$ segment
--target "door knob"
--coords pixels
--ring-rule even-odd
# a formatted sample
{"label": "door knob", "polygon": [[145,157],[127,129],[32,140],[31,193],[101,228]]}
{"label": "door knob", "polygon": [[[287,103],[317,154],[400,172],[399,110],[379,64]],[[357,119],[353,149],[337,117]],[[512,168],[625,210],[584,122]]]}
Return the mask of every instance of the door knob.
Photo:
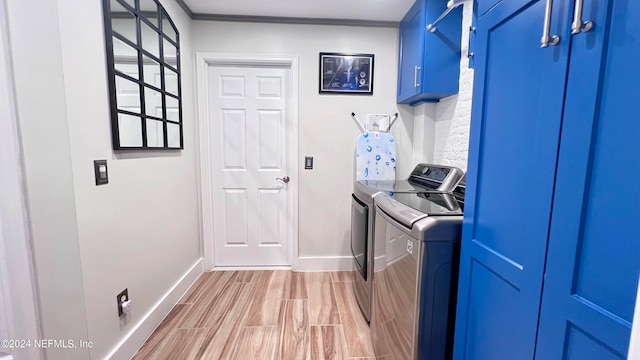
{"label": "door knob", "polygon": [[290,182],[290,178],[289,176],[285,176],[282,178],[276,178],[276,180],[279,180],[285,183],[285,184]]}

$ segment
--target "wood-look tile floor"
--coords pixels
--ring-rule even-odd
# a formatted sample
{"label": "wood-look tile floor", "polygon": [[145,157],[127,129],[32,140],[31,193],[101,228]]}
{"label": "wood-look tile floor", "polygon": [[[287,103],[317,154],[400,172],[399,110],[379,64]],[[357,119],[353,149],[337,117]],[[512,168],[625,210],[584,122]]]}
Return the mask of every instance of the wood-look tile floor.
{"label": "wood-look tile floor", "polygon": [[152,359],[239,359],[244,360],[263,359],[286,360],[363,359],[375,359],[368,326],[359,309],[353,294],[350,272],[299,273],[283,270],[264,271],[214,271],[203,273],[134,356],[133,360]]}

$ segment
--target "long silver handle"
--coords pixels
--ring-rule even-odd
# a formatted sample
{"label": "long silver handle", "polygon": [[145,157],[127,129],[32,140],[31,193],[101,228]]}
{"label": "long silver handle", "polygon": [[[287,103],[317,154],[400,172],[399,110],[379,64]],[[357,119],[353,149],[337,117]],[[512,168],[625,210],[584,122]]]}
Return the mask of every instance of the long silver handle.
{"label": "long silver handle", "polygon": [[575,5],[574,15],[574,19],[572,23],[571,34],[573,35],[578,34],[582,32],[586,32],[590,31],[593,27],[593,22],[589,20],[583,22],[582,18],[583,6],[583,0],[576,0]]}
{"label": "long silver handle", "polygon": [[474,53],[472,52],[470,47],[471,45],[471,39],[472,33],[475,33],[477,27],[471,26],[469,28],[469,35],[467,53],[467,57],[470,58],[474,57]]}
{"label": "long silver handle", "polygon": [[549,44],[553,45],[557,45],[560,41],[560,37],[556,35],[550,36],[550,31],[552,12],[552,4],[553,0],[547,0],[546,3],[545,15],[543,28],[543,32],[541,40],[541,48],[545,48],[549,46]]}
{"label": "long silver handle", "polygon": [[417,66],[415,66],[414,71],[414,87],[417,88],[421,85],[418,82],[418,74],[421,69],[421,67]]}
{"label": "long silver handle", "polygon": [[285,183],[286,184],[290,182],[290,178],[289,176],[285,176],[282,178],[276,178],[276,180],[279,180]]}

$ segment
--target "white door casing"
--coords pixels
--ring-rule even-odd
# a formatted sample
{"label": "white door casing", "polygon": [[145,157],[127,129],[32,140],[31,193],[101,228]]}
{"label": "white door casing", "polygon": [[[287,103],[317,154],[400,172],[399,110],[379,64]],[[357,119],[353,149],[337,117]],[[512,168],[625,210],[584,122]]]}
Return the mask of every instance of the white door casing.
{"label": "white door casing", "polygon": [[[198,54],[198,85],[199,96],[203,231],[205,263],[215,266],[251,267],[262,266],[289,266],[296,260],[297,246],[297,58],[262,55]],[[276,179],[290,177],[288,184]]]}

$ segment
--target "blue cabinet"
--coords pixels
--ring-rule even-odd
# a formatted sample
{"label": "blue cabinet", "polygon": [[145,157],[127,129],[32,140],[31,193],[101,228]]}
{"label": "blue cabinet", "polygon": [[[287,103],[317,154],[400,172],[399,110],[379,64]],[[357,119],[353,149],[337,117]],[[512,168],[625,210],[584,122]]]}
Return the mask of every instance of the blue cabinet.
{"label": "blue cabinet", "polygon": [[540,49],[540,31],[546,7],[544,1],[524,1],[510,0],[503,2],[492,11],[477,20],[475,56],[475,78],[464,220],[455,344],[455,359],[533,359],[551,209],[562,112],[568,54],[560,48]]}
{"label": "blue cabinet", "polygon": [[640,29],[631,14],[640,14],[640,2],[631,0],[600,1],[585,0],[583,18],[594,22],[593,30],[571,37],[569,66],[553,208],[549,237],[546,275],[543,291],[536,359],[562,358],[581,359],[625,359],[628,349],[640,268],[640,149],[639,145],[640,129],[636,100],[640,90],[640,71],[634,59],[640,58]]}
{"label": "blue cabinet", "polygon": [[436,0],[417,0],[405,16],[400,25],[399,71],[398,78],[398,103],[415,105],[427,101],[435,102],[444,97],[456,94],[458,90],[460,59],[460,52],[462,7],[456,8],[439,23],[435,32],[431,33],[426,30],[427,23],[434,22],[446,9],[446,1]]}
{"label": "blue cabinet", "polygon": [[546,1],[509,0],[502,1],[478,18],[475,48],[475,80],[455,340],[454,359],[626,359],[640,266],[640,186],[640,147],[636,145],[640,132],[640,122],[635,115],[634,95],[640,93],[640,69],[632,63],[640,54],[640,28],[626,15],[640,13],[640,3],[629,0],[600,1],[584,0],[583,17],[596,23],[591,31],[570,35],[574,13],[574,0],[553,0],[550,22],[551,35],[557,34],[560,38],[558,45],[541,48],[540,40],[545,20]]}

